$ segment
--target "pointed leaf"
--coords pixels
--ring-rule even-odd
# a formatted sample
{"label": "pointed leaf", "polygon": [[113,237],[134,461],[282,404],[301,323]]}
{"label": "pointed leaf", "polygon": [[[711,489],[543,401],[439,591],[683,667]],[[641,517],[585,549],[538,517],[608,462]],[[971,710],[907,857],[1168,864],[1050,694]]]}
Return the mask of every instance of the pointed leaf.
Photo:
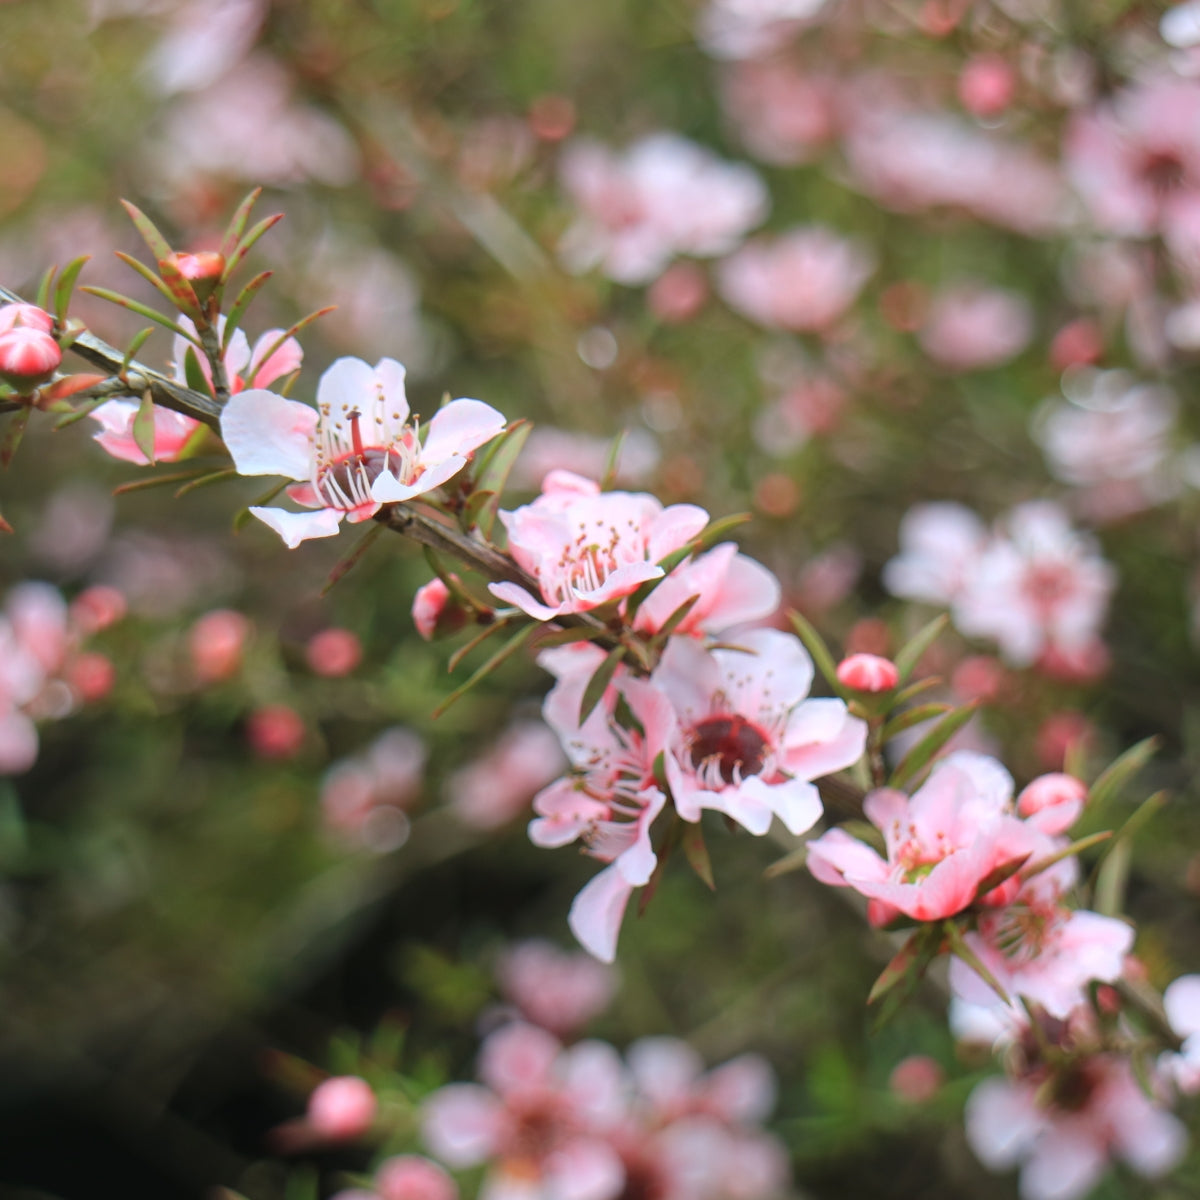
{"label": "pointed leaf", "polygon": [[[116,256],[137,273],[157,291],[172,308],[180,307],[172,290],[165,281],[151,269],[132,256],[120,251],[115,251]],[[93,289],[84,288],[83,291],[91,291],[95,294]]]}
{"label": "pointed leaf", "polygon": [[612,637],[611,631],[606,628],[593,628],[572,626],[557,628],[551,625],[543,625],[542,629],[532,646],[536,651],[564,645],[602,640]]}
{"label": "pointed leaf", "polygon": [[11,463],[20,444],[31,414],[31,409],[26,407],[12,415],[5,425],[3,434],[0,438],[0,467],[7,469]]}
{"label": "pointed leaf", "polygon": [[70,413],[61,417],[55,424],[55,431],[59,431],[72,425],[88,416],[94,409],[107,402],[109,397],[101,396],[84,401]]}
{"label": "pointed leaf", "polygon": [[680,839],[682,848],[687,861],[697,875],[712,892],[716,890],[709,853],[705,841],[703,829],[700,823],[686,823]]}
{"label": "pointed leaf", "polygon": [[950,712],[904,756],[893,772],[888,782],[889,787],[902,788],[922,771],[945,746],[954,735],[970,721],[978,707],[978,702],[974,701]]}
{"label": "pointed leaf", "polygon": [[946,628],[949,624],[949,615],[941,614],[922,629],[912,638],[905,645],[897,654],[894,660],[898,670],[901,684],[906,683],[921,658]]}
{"label": "pointed leaf", "polygon": [[52,286],[57,269],[56,265],[51,265],[42,276],[37,289],[34,304],[45,311],[50,310],[50,299]]}
{"label": "pointed leaf", "polygon": [[184,275],[173,259],[165,257],[157,263],[160,275],[166,289],[166,293],[172,304],[191,319],[198,328],[206,327],[207,323],[199,300],[191,283]]}
{"label": "pointed leaf", "polygon": [[160,314],[143,303],[106,288],[84,286],[79,289],[88,294],[94,295],[142,316],[169,330],[173,333],[186,339],[198,347],[202,345],[197,337],[182,328],[171,319]]}
{"label": "pointed leaf", "polygon": [[868,996],[867,1004],[872,1005],[898,988],[904,998],[911,994],[928,966],[937,955],[941,945],[942,933],[938,925],[924,925],[916,930],[906,941],[876,980]]}
{"label": "pointed leaf", "polygon": [[288,480],[283,480],[273,485],[260,496],[253,501],[251,505],[238,510],[234,515],[232,522],[232,529],[235,534],[240,532],[253,518],[253,514],[250,510],[251,507],[260,507],[266,505],[288,486]]}
{"label": "pointed leaf", "polygon": [[464,695],[511,657],[520,649],[538,627],[537,623],[530,622],[522,627],[465,682],[448,695],[433,711],[433,718],[437,719]]}
{"label": "pointed leaf", "polygon": [[266,232],[283,219],[284,214],[277,213],[263,219],[241,238],[232,253],[227,256],[227,263],[222,275],[222,282],[228,280],[244,260],[253,246]]}
{"label": "pointed leaf", "polygon": [[117,496],[185,482],[196,478],[205,473],[207,469],[202,467],[194,467],[188,470],[139,479],[120,485],[113,490],[113,495]]}
{"label": "pointed leaf", "polygon": [[187,385],[193,390],[205,394],[211,394],[211,387],[201,367],[200,360],[193,346],[188,346],[185,351],[184,360],[184,368]]}
{"label": "pointed leaf", "polygon": [[[1168,800],[1170,794],[1165,791],[1159,791],[1145,800],[1129,817],[1106,848],[1092,874],[1092,888],[1097,897],[1103,892],[1108,903],[1116,902],[1117,906],[1105,915],[1116,915],[1123,909],[1123,893],[1134,841],[1149,820],[1158,813]],[[1105,878],[1109,860],[1120,851],[1123,862],[1112,868],[1112,878]]]}
{"label": "pointed leaf", "polygon": [[975,891],[974,900],[978,901],[1019,872],[1028,861],[1032,851],[1003,861],[996,866],[979,881]]}
{"label": "pointed leaf", "polygon": [[943,702],[934,702],[912,707],[900,713],[885,724],[880,735],[881,741],[885,744],[900,733],[924,722],[939,716],[951,710],[953,706]]}
{"label": "pointed leaf", "polygon": [[701,598],[699,594],[690,597],[681,604],[670,615],[655,635],[653,641],[657,644],[664,645],[669,638],[686,618],[691,611]]}
{"label": "pointed leaf", "polygon": [[227,260],[236,248],[246,228],[250,214],[263,189],[257,186],[244,197],[234,212],[222,238],[219,251]]}
{"label": "pointed leaf", "polygon": [[605,463],[600,482],[601,491],[610,491],[614,486],[618,476],[621,452],[628,435],[628,429],[622,429],[613,439],[607,454]]}
{"label": "pointed leaf", "polygon": [[1105,916],[1117,917],[1124,911],[1125,897],[1132,857],[1132,843],[1124,838],[1119,838],[1114,841],[1111,849],[1102,862],[1096,874],[1093,903],[1095,911]]}
{"label": "pointed leaf", "polygon": [[174,498],[178,499],[195,490],[236,477],[237,473],[236,468],[224,468],[219,470],[206,473],[186,484],[177,490]]}
{"label": "pointed leaf", "polygon": [[940,686],[944,681],[940,676],[928,676],[912,683],[898,691],[893,698],[893,707],[899,707],[921,695]]}
{"label": "pointed leaf", "polygon": [[385,531],[386,526],[375,522],[348,554],[340,560],[332,569],[325,585],[319,594],[323,599],[336,584],[358,564],[381,534]]}
{"label": "pointed leaf", "polygon": [[227,350],[234,334],[240,326],[241,322],[248,308],[266,282],[273,276],[273,272],[268,270],[253,277],[239,292],[229,310],[222,335],[222,351]]}
{"label": "pointed leaf", "polygon": [[942,925],[952,954],[960,959],[976,973],[996,994],[1005,1005],[1011,1004],[1011,1000],[1002,986],[966,942],[956,921],[948,920]]}
{"label": "pointed leaf", "polygon": [[456,670],[466,656],[478,646],[495,635],[510,629],[518,618],[506,618],[484,626],[462,646],[455,650],[448,660],[447,672],[452,673]]}
{"label": "pointed leaf", "polygon": [[626,646],[618,646],[607,654],[605,658],[593,673],[584,691],[580,706],[579,721],[581,725],[587,720],[593,710],[603,697],[626,653]]}
{"label": "pointed leaf", "polygon": [[123,380],[126,376],[130,366],[145,343],[154,331],[154,326],[148,326],[138,331],[131,340],[124,353],[119,376]]}
{"label": "pointed leaf", "polygon": [[1027,870],[1022,873],[1022,879],[1027,880],[1032,878],[1067,858],[1077,855],[1083,851],[1108,840],[1112,838],[1112,831],[1101,831],[1089,836],[1076,840],[1069,845],[1044,858],[1037,861]]}
{"label": "pointed leaf", "polygon": [[[294,337],[301,331],[316,320],[334,311],[336,306],[331,305],[312,312],[285,331],[275,340],[256,363],[259,370],[286,342],[289,338]],[[246,380],[246,387],[253,387],[257,373],[257,369]]]}
{"label": "pointed leaf", "polygon": [[91,255],[84,255],[72,260],[63,270],[54,288],[54,308],[59,324],[64,324],[67,318],[71,296],[79,275],[83,267],[90,259]]}
{"label": "pointed leaf", "polygon": [[797,634],[807,649],[821,675],[836,693],[841,694],[843,690],[837,678],[837,668],[833,657],[822,637],[799,611],[790,610],[787,615]]}
{"label": "pointed leaf", "polygon": [[522,419],[511,423],[506,430],[489,444],[477,468],[475,475],[475,488],[479,491],[491,492],[495,497],[476,515],[476,524],[486,538],[491,538],[500,504],[512,470],[533,428],[533,423]]}
{"label": "pointed leaf", "polygon": [[772,879],[800,869],[805,865],[807,858],[807,845],[802,845],[769,865],[763,872],[764,879]]}
{"label": "pointed leaf", "polygon": [[1109,765],[1099,776],[1089,790],[1088,807],[1099,808],[1117,795],[1129,781],[1149,760],[1157,752],[1160,742],[1156,736],[1146,739],[1127,750]]}
{"label": "pointed leaf", "polygon": [[121,203],[156,261],[166,258],[173,253],[172,248],[151,220],[137,207],[130,202],[122,199]]}
{"label": "pointed leaf", "polygon": [[132,433],[135,443],[152,465],[156,462],[155,443],[154,401],[150,392],[146,390],[132,424]]}
{"label": "pointed leaf", "polygon": [[176,461],[183,461],[193,457],[207,446],[211,438],[215,436],[212,430],[206,425],[200,424],[192,432],[185,441],[176,456]]}

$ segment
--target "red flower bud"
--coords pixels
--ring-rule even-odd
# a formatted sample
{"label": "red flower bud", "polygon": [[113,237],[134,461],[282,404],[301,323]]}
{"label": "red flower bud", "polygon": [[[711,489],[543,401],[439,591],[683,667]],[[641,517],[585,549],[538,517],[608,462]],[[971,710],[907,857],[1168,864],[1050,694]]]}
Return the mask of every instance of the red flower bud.
{"label": "red flower bud", "polygon": [[226,266],[226,261],[223,255],[216,251],[201,251],[194,253],[175,253],[168,259],[191,284],[198,300],[203,303],[209,298],[219,283]]}
{"label": "red flower bud", "polygon": [[37,306],[25,303],[15,303],[0,307],[0,333],[5,332],[15,327],[29,327],[49,334],[53,328],[53,318],[46,312]]}
{"label": "red flower bud", "polygon": [[43,330],[25,325],[17,325],[0,335],[0,378],[22,393],[29,393],[40,384],[48,381],[62,361],[62,351],[52,336]]}
{"label": "red flower bud", "polygon": [[837,676],[840,683],[849,688],[862,692],[877,693],[889,690],[895,687],[900,679],[897,667],[889,660],[872,654],[860,653],[844,659],[837,668]]}

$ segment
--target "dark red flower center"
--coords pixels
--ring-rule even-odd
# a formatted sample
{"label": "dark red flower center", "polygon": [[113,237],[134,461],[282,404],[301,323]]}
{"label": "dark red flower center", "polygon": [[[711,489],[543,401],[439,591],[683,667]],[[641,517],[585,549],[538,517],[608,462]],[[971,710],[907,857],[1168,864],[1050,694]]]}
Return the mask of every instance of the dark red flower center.
{"label": "dark red flower center", "polygon": [[754,725],[739,715],[706,718],[693,727],[690,741],[691,757],[694,767],[701,768],[710,763],[716,764],[724,783],[734,783],[735,776],[742,778],[760,773],[764,765],[768,741]]}

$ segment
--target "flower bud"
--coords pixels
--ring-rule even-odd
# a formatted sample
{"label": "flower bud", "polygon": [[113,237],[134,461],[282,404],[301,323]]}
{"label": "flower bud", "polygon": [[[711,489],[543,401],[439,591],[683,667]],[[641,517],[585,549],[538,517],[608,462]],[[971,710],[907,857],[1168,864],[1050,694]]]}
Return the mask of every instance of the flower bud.
{"label": "flower bud", "polygon": [[936,1060],[926,1055],[912,1055],[902,1060],[894,1069],[889,1078],[889,1088],[897,1098],[907,1103],[925,1103],[934,1097],[944,1083],[944,1072]]}
{"label": "flower bud", "polygon": [[116,674],[115,667],[109,658],[102,654],[94,652],[85,652],[74,657],[66,667],[66,682],[82,702],[89,703],[99,701],[110,693],[115,682]]}
{"label": "flower bud", "polygon": [[215,251],[201,251],[194,253],[177,253],[170,256],[166,261],[174,265],[192,286],[198,300],[203,304],[212,294],[219,283],[226,266],[226,261],[223,255]]}
{"label": "flower bud", "polygon": [[460,629],[466,624],[468,613],[453,597],[447,585],[439,578],[435,578],[417,591],[413,601],[412,616],[417,631],[424,640],[430,641],[436,636],[452,633]]}
{"label": "flower bud", "polygon": [[307,1110],[308,1123],[315,1132],[328,1139],[342,1141],[359,1138],[369,1130],[375,1117],[378,1105],[374,1093],[365,1080],[354,1076],[339,1076],[325,1080],[310,1094]]}
{"label": "flower bud", "polygon": [[23,394],[29,393],[39,385],[49,380],[62,361],[62,351],[52,336],[43,330],[26,325],[17,325],[0,335],[0,378]]}
{"label": "flower bud", "polygon": [[844,659],[837,668],[837,680],[844,686],[861,692],[876,693],[887,691],[895,687],[899,681],[899,673],[897,667],[888,659],[865,653],[859,653]]}
{"label": "flower bud", "polygon": [[1002,57],[992,54],[982,54],[969,59],[958,80],[958,94],[964,106],[976,116],[985,117],[996,116],[1008,107],[1015,94],[1017,80],[1013,67]]}
{"label": "flower bud", "polygon": [[249,715],[247,726],[247,736],[253,750],[259,757],[270,760],[285,760],[294,757],[303,745],[306,732],[303,720],[295,710],[285,705],[269,705],[256,710]]}
{"label": "flower bud", "polygon": [[1079,816],[1086,802],[1088,789],[1081,780],[1063,773],[1048,773],[1035,779],[1018,795],[1017,810],[1022,818],[1029,819],[1046,834],[1054,835],[1065,832]]}
{"label": "flower bud", "polygon": [[306,647],[306,658],[309,666],[318,675],[332,678],[345,676],[353,672],[362,660],[362,647],[359,638],[351,631],[339,628],[329,628],[318,633],[311,638]]}
{"label": "flower bud", "polygon": [[48,333],[52,331],[54,322],[50,314],[35,305],[24,303],[15,303],[0,307],[0,333],[19,327],[26,327]]}
{"label": "flower bud", "polygon": [[193,624],[187,636],[188,650],[194,673],[201,683],[216,683],[231,677],[240,669],[244,647],[252,628],[251,623],[243,614],[232,610],[218,609],[205,614]]}
{"label": "flower bud", "polygon": [[439,1165],[421,1156],[406,1154],[392,1157],[384,1161],[377,1170],[374,1181],[376,1190],[383,1200],[458,1200],[459,1190],[452,1178]]}
{"label": "flower bud", "polygon": [[116,588],[106,585],[94,585],[87,588],[74,599],[70,606],[70,616],[74,628],[86,637],[109,627],[124,617],[128,607],[124,595]]}

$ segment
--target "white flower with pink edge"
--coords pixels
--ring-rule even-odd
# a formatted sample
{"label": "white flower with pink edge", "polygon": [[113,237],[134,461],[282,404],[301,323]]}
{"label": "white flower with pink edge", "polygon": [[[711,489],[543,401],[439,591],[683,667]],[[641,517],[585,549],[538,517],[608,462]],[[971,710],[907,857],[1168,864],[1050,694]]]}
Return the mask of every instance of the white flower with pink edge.
{"label": "white flower with pink edge", "polygon": [[316,409],[261,389],[246,390],[232,397],[221,414],[221,434],[241,475],[280,475],[295,481],[287,490],[290,497],[313,512],[295,513],[269,507],[251,507],[251,512],[280,535],[291,549],[306,539],[336,535],[343,517],[354,523],[370,519],[384,504],[405,501],[443,485],[463,468],[474,450],[500,433],[506,424],[500,412],[478,400],[460,399],[449,403],[430,420],[424,442],[411,416],[404,388],[405,367],[385,357],[374,367],[356,358],[341,358],[323,373],[318,388]]}
{"label": "white flower with pink edge", "polygon": [[762,628],[739,635],[737,648],[706,649],[689,639],[671,639],[649,683],[671,701],[672,728],[666,732],[665,770],[676,809],[684,821],[698,821],[704,808],[723,812],[755,835],[766,834],[774,815],[795,835],[807,830],[823,815],[819,792],[811,781],[854,764],[863,754],[867,730],[864,721],[850,715],[842,700],[807,698],[814,672],[810,658],[796,637]]}
{"label": "white flower with pink edge", "polygon": [[500,515],[508,534],[509,551],[518,564],[538,582],[541,601],[519,584],[508,582],[489,584],[490,593],[539,620],[551,620],[563,614],[583,612],[623,599],[647,581],[660,579],[666,574],[659,561],[683,547],[707,525],[708,513],[694,505],[678,504],[664,508],[656,498],[645,493],[601,492],[598,483],[565,471],[553,471],[544,479],[542,495],[531,504]]}

